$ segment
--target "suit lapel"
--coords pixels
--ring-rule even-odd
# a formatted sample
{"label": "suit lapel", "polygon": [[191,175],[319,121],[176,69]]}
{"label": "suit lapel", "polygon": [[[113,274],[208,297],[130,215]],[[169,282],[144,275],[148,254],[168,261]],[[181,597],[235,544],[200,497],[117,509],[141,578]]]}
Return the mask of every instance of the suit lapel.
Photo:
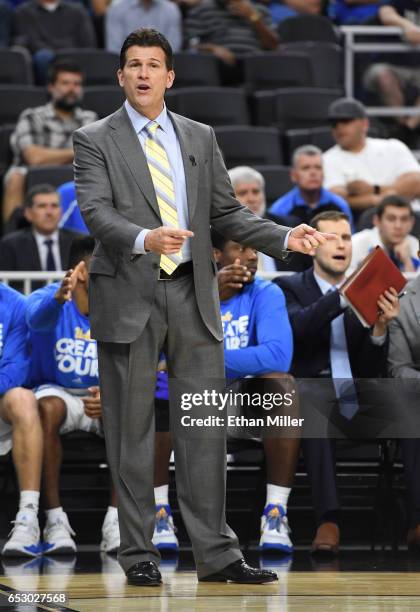
{"label": "suit lapel", "polygon": [[130,120],[124,107],[117,111],[109,123],[111,130],[111,136],[114,142],[127,164],[137,185],[149,204],[160,219],[160,214],[155,192],[150,173],[145,156],[137,135],[134,130]]}
{"label": "suit lapel", "polygon": [[199,161],[197,155],[193,150],[194,139],[188,124],[179,116],[167,111],[173,123],[179,142],[183,161],[186,184],[187,198],[189,213],[190,222],[195,212],[197,203]]}
{"label": "suit lapel", "polygon": [[37,243],[33,234],[30,228],[27,232],[26,237],[27,253],[29,262],[31,267],[29,269],[37,270],[42,272],[42,268],[40,256],[38,249]]}

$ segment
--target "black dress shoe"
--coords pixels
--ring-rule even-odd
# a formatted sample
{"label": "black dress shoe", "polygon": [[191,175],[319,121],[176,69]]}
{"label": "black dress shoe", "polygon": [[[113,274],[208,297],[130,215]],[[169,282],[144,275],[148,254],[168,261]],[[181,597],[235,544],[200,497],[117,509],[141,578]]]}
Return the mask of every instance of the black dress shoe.
{"label": "black dress shoe", "polygon": [[126,575],[128,584],[139,586],[157,586],[162,584],[162,577],[155,562],[149,561],[137,563],[127,570]]}
{"label": "black dress shoe", "polygon": [[278,578],[276,573],[272,571],[259,569],[251,567],[242,558],[227,566],[218,572],[199,579],[202,582],[231,582],[247,584],[258,584],[276,581]]}

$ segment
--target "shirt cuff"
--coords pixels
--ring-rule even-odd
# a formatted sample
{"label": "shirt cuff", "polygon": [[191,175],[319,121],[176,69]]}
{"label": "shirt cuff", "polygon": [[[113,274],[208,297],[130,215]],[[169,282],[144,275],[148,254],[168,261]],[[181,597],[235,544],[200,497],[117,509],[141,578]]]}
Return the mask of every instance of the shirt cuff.
{"label": "shirt cuff", "polygon": [[149,252],[145,250],[144,243],[146,235],[152,230],[148,229],[143,229],[138,235],[136,238],[132,252],[132,254],[136,254],[143,255]]}
{"label": "shirt cuff", "polygon": [[348,307],[348,303],[344,297],[344,296],[340,294],[340,307],[344,309]]}
{"label": "shirt cuff", "polygon": [[289,237],[292,231],[292,229],[290,229],[287,233],[284,242],[284,247],[283,245],[284,250],[287,250],[288,248],[288,243]]}
{"label": "shirt cuff", "polygon": [[385,342],[387,335],[385,334],[380,336],[375,336],[371,335],[371,340],[374,345],[378,346],[382,346]]}

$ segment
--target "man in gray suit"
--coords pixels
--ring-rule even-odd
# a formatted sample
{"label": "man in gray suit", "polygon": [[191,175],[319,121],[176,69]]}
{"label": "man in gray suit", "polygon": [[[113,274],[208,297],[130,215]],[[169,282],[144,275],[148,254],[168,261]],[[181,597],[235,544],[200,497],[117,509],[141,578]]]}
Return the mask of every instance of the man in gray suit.
{"label": "man in gray suit", "polygon": [[155,515],[153,486],[154,458],[154,393],[157,364],[162,349],[166,356],[170,381],[171,412],[179,504],[192,542],[199,581],[258,583],[276,581],[276,573],[250,568],[243,559],[235,535],[225,522],[226,436],[198,427],[191,436],[180,427],[179,393],[201,393],[210,386],[222,392],[224,375],[223,341],[215,263],[212,252],[210,224],[222,234],[278,258],[285,258],[285,249],[308,253],[332,237],[302,225],[290,231],[254,215],[236,200],[212,129],[166,110],[163,93],[173,84],[172,50],[166,39],[155,30],[141,29],[128,36],[121,50],[118,77],[128,99],[120,110],[110,116],[74,133],[76,196],[88,228],[97,241],[90,268],[90,315],[92,334],[98,341],[101,392],[108,459],[117,489],[121,540],[119,560],[131,584],[160,585],[159,554],[152,543]]}
{"label": "man in gray suit", "polygon": [[[389,375],[400,380],[395,386],[395,405],[398,411],[398,422],[401,432],[400,444],[403,460],[407,494],[407,505],[408,523],[407,542],[409,550],[420,553],[420,439],[412,436],[418,436],[420,425],[419,413],[420,359],[420,276],[416,276],[407,286],[405,294],[401,300],[399,316],[390,322],[390,340],[388,358],[388,367]],[[420,258],[420,249],[418,254]]]}

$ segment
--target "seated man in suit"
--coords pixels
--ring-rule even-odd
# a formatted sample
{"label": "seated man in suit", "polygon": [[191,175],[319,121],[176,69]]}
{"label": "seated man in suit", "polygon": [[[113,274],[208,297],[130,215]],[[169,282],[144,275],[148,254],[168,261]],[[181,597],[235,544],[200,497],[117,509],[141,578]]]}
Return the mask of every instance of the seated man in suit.
{"label": "seated man in suit", "polygon": [[0,455],[5,455],[12,449],[14,465],[17,473],[20,493],[19,506],[12,530],[1,552],[5,556],[36,557],[40,552],[40,532],[38,520],[42,455],[42,432],[36,400],[33,392],[20,386],[27,383],[30,363],[27,338],[28,332],[25,320],[26,298],[0,282]]}
{"label": "seated man in suit", "polygon": [[[292,334],[287,314],[283,293],[272,283],[256,277],[258,254],[253,248],[228,240],[212,229],[212,241],[216,260],[220,268],[218,274],[219,291],[224,338],[226,376],[234,385],[228,388],[234,392],[251,393],[260,393],[263,387],[273,393],[285,394],[293,389],[293,379],[287,374],[292,358]],[[239,419],[234,426],[228,426],[228,437],[238,439],[262,439],[266,462],[267,481],[266,490],[266,502],[261,520],[260,549],[269,549],[288,554],[293,551],[287,516],[287,505],[294,477],[300,444],[299,430],[291,433],[287,427],[281,433],[271,430],[268,434],[241,425],[243,419]],[[170,453],[167,440],[163,433],[162,405],[156,405],[157,426],[155,473],[155,495],[157,507],[156,525],[153,541],[161,550],[165,548],[176,548],[177,543],[167,493],[168,474],[167,469]],[[244,416],[244,421],[248,423],[246,407],[232,406],[229,412],[233,418]],[[293,401],[293,406],[287,409],[296,416],[298,410],[297,401]],[[161,393],[162,382],[158,382],[157,394]],[[166,415],[166,430],[170,421]]]}
{"label": "seated man in suit", "polygon": [[[94,246],[94,239],[88,236],[73,241],[70,253],[70,269],[62,282],[54,283],[32,293],[27,300],[26,318],[32,343],[32,381],[35,387],[35,396],[38,401],[44,440],[43,482],[46,511],[46,522],[43,534],[44,543],[43,550],[45,554],[76,553],[76,545],[73,539],[74,534],[67,516],[60,503],[59,478],[62,455],[60,435],[79,430],[86,431],[102,436],[102,423],[97,415],[100,411],[97,348],[96,341],[90,338],[89,308],[88,301],[89,278],[88,269]],[[116,552],[120,541],[115,494],[113,494],[103,523],[101,549],[105,552]],[[91,417],[85,414],[86,404]]]}
{"label": "seated man in suit", "polygon": [[[280,277],[274,280],[284,291],[293,332],[295,349],[291,372],[296,378],[327,379],[325,387],[321,381],[316,388],[313,382],[308,383],[316,402],[314,412],[318,407],[322,410],[331,405],[339,413],[337,418],[334,411],[329,414],[343,426],[351,422],[358,410],[358,400],[362,408],[361,391],[368,392],[358,385],[356,399],[353,394],[343,395],[341,383],[346,383],[347,390],[354,385],[353,379],[376,379],[386,374],[387,330],[389,322],[397,316],[399,308],[397,292],[391,288],[379,298],[378,307],[381,313],[372,329],[364,328],[352,311],[348,308],[337,290],[343,282],[351,260],[351,230],[348,217],[342,212],[328,211],[318,214],[312,221],[313,226],[322,231],[328,231],[337,234],[337,240],[318,249],[313,259],[313,267],[301,273],[286,277]],[[311,552],[337,554],[339,546],[339,503],[335,478],[334,439],[323,438],[308,438],[301,441],[308,475],[311,482],[313,501],[318,527]],[[310,414],[309,420],[318,416]],[[307,401],[301,396],[301,404]],[[325,397],[320,393],[325,390]]]}
{"label": "seated man in suit", "polygon": [[[420,276],[416,276],[406,288],[406,295],[402,298],[399,315],[390,324],[390,340],[388,358],[388,369],[389,375],[402,381],[402,386],[396,388],[402,390],[403,403],[416,414],[418,413],[418,385],[420,378],[420,333],[418,312],[420,312]],[[408,512],[408,524],[407,543],[410,551],[420,552],[420,490],[419,481],[420,459],[420,439],[410,437],[415,430],[411,428],[409,423],[404,423],[405,436],[400,439],[400,443],[403,459],[407,492]],[[417,255],[420,260],[420,247]],[[414,423],[418,431],[418,422]]]}
{"label": "seated man in suit", "polygon": [[[0,239],[0,270],[9,271],[60,271],[68,269],[70,247],[74,238],[79,235],[74,232],[59,228],[61,216],[61,208],[59,195],[54,187],[48,184],[41,184],[34,187],[28,192],[25,203],[24,213],[30,227],[13,232]],[[16,283],[16,289],[20,289],[23,283]]]}

